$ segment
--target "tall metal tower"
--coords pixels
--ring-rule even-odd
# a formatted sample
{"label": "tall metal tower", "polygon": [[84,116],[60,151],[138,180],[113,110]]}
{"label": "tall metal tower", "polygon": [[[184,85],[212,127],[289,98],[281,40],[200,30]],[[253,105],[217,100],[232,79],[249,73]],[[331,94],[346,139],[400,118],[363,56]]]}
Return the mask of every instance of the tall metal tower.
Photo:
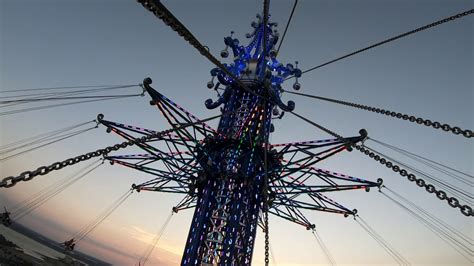
{"label": "tall metal tower", "polygon": [[[194,214],[183,253],[181,265],[251,265],[257,230],[260,226],[265,232],[265,261],[268,266],[268,213],[303,226],[309,230],[316,228],[304,215],[306,210],[328,212],[345,216],[356,215],[357,211],[345,207],[324,195],[328,192],[363,189],[368,192],[372,186],[382,188],[382,179],[374,182],[319,168],[318,163],[353,147],[427,191],[468,217],[473,215],[471,206],[460,204],[458,197],[469,202],[468,193],[450,184],[431,177],[416,169],[390,158],[365,145],[355,144],[367,139],[367,132],[362,129],[359,136],[346,138],[294,112],[295,102],[282,103],[281,96],[286,92],[370,111],[471,138],[472,130],[466,130],[446,124],[379,108],[312,95],[283,90],[284,81],[294,77],[293,89],[301,89],[298,79],[302,73],[297,63],[284,65],[277,60],[278,50],[274,48],[279,41],[276,24],[269,21],[269,0],[264,0],[263,16],[257,15],[257,21],[252,22],[253,31],[245,36],[250,40],[244,46],[232,34],[224,38],[225,48],[220,54],[224,59],[233,54],[233,61],[225,65],[214,57],[170,11],[158,0],[137,0],[145,7],[181,36],[217,67],[211,70],[212,79],[206,86],[218,93],[218,100],[207,99],[205,104],[208,109],[220,108],[220,115],[202,120],[151,87],[152,79],[146,78],[141,86],[151,97],[151,105],[156,106],[172,128],[162,131],[157,131],[106,120],[102,114],[97,117],[97,122],[106,126],[109,133],[114,132],[127,141],[90,152],[0,180],[0,187],[9,188],[21,181],[26,181],[101,155],[111,162],[155,176],[147,182],[132,185],[132,189],[138,191],[151,191],[183,194],[184,198],[173,208],[174,212],[194,208]],[[273,120],[282,118],[287,111],[336,138],[276,144],[269,143],[269,135],[274,131]],[[390,199],[417,217],[454,246],[469,253],[468,245],[461,242],[467,239],[439,219],[387,188],[391,192],[411,207],[407,207],[386,195]],[[471,9],[356,51],[304,71],[305,73],[392,41],[474,13]],[[41,192],[21,208],[24,215],[98,167],[88,168],[94,164],[85,168],[69,181],[50,191]],[[117,208],[133,191],[129,191],[90,224],[84,227],[70,240],[62,243],[69,251]],[[410,155],[440,170],[439,166],[470,176],[465,173],[377,140],[371,140],[384,146]],[[401,264],[410,264],[385,243],[366,223],[360,225]],[[59,134],[87,123],[40,135],[36,141],[58,138],[47,145],[80,133]],[[17,100],[24,103],[30,100],[70,100],[82,97],[64,97],[72,92],[54,94],[46,92],[41,99],[37,97]],[[141,149],[140,153],[120,155],[114,152],[133,146]],[[6,226],[11,225],[10,214],[6,209],[0,216]],[[220,118],[217,130],[205,123]],[[435,181],[436,187],[411,172]],[[107,99],[107,96],[84,96],[88,98]],[[144,263],[153,249],[147,250]],[[444,190],[457,196],[448,196]],[[443,227],[425,221],[434,221]],[[120,95],[114,97],[128,97],[131,95]],[[91,90],[73,91],[83,93]],[[422,212],[427,219],[417,214]],[[459,237],[460,241],[448,232]],[[461,181],[467,180],[456,176]]]}
{"label": "tall metal tower", "polygon": [[220,54],[225,58],[233,53],[233,62],[224,65],[226,70],[215,68],[210,71],[212,79],[206,86],[216,91],[219,97],[214,101],[209,99],[204,103],[208,109],[220,108],[221,113],[218,128],[214,129],[168,98],[151,87],[151,79],[145,79],[143,85],[152,98],[151,105],[155,104],[172,127],[172,131],[157,136],[156,131],[105,120],[99,116],[99,121],[107,127],[109,132],[114,132],[128,140],[141,139],[147,141],[136,144],[147,153],[141,154],[106,156],[111,162],[136,169],[157,176],[151,180],[132,187],[138,191],[154,191],[186,194],[185,198],[174,208],[175,212],[194,207],[194,213],[182,259],[181,265],[250,265],[258,226],[267,229],[265,216],[269,213],[304,226],[309,230],[315,227],[303,214],[301,210],[315,210],[353,216],[357,212],[347,208],[323,195],[324,192],[379,187],[382,181],[373,182],[314,167],[318,162],[347,149],[350,145],[366,138],[366,132],[361,129],[361,135],[355,137],[276,144],[268,143],[270,133],[274,131],[273,120],[282,118],[285,112],[293,111],[295,104],[290,100],[286,105],[281,101],[282,85],[287,76],[296,76],[293,89],[300,90],[298,78],[301,74],[296,63],[283,65],[276,58],[275,45],[278,41],[279,35],[276,30],[276,23],[272,23],[257,15],[257,21],[252,22],[253,31],[245,36],[250,40],[247,46],[242,45],[232,34],[224,39],[226,47]]}
{"label": "tall metal tower", "polygon": [[[253,32],[247,35],[250,40],[249,46],[242,46],[232,35],[224,39],[226,47],[221,53],[221,57],[227,57],[229,47],[235,60],[227,68],[256,94],[265,96],[273,101],[259,97],[231,82],[222,71],[217,68],[211,70],[212,79],[207,86],[218,91],[221,85],[225,87],[223,94],[215,102],[207,99],[205,107],[212,109],[222,106],[222,116],[218,129],[218,137],[205,139],[202,151],[198,152],[198,162],[203,168],[195,185],[198,193],[198,201],[183,257],[182,264],[191,264],[201,261],[206,264],[218,263],[223,265],[238,264],[250,264],[256,233],[258,217],[263,205],[264,194],[271,192],[265,189],[264,178],[276,178],[281,158],[273,151],[265,151],[272,125],[272,109],[277,113],[277,105],[284,110],[293,110],[294,102],[284,106],[280,99],[280,85],[286,76],[302,72],[290,64],[285,67],[275,59],[276,52],[272,49],[279,37],[273,30],[275,24],[269,22],[265,31],[262,18],[258,16],[258,21],[252,23]],[[264,50],[271,51],[272,56],[264,56]],[[268,167],[273,170],[268,176],[264,170]],[[217,76],[218,82],[214,85],[213,80]],[[265,37],[267,48],[263,49]]]}

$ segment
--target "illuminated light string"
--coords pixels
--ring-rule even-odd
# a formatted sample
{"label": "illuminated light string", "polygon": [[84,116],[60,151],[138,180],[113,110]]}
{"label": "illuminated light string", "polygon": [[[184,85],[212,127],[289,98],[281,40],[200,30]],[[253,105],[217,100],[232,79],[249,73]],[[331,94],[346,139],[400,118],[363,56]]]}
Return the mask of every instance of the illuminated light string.
{"label": "illuminated light string", "polygon": [[[157,102],[157,104],[158,108],[163,115],[164,116],[165,116],[169,123],[174,127],[175,127],[173,123],[171,121],[169,117],[172,117],[174,121],[178,124],[180,124],[178,120],[172,115],[170,111],[169,111],[165,108],[164,107],[161,102]],[[188,138],[198,146],[196,147],[200,147],[199,142],[197,142],[188,132]],[[201,149],[205,154],[208,158],[210,160],[214,163],[211,156],[210,156],[206,150],[202,149]],[[180,131],[176,131],[176,133],[178,136],[182,138],[184,136],[180,135]],[[192,150],[186,142],[185,141],[185,146],[190,150]],[[164,114],[164,110],[167,110],[169,115]]]}
{"label": "illuminated light string", "polygon": [[[317,192],[314,192],[308,195],[313,196],[317,196],[319,200],[324,201],[333,205],[334,206],[339,208],[345,211],[343,211],[332,209],[330,209],[325,206],[318,204],[321,209],[325,211],[329,211],[337,213],[347,215],[345,214],[349,213],[353,214],[353,211],[352,211],[333,200]],[[293,196],[288,198],[288,201],[292,201],[296,198],[302,195],[300,194],[296,194]],[[284,202],[275,202],[274,204],[276,205],[275,208],[280,205],[285,205]],[[281,192],[282,190],[286,191],[289,189],[285,186],[282,186]]]}
{"label": "illuminated light string", "polygon": [[[124,137],[126,136],[122,133],[121,133],[114,128],[112,128],[112,131],[118,133],[120,135],[124,136]],[[161,152],[162,151],[157,150],[152,147],[154,150]]]}
{"label": "illuminated light string", "polygon": [[[124,159],[136,158],[139,159],[145,158],[147,159],[154,158],[158,158],[156,155],[152,154],[130,154],[128,155],[110,156],[109,156],[106,158],[117,159],[117,158]],[[182,151],[178,152],[173,152],[163,153],[166,155],[171,156],[181,154],[185,154],[187,155],[192,154],[188,151]]]}
{"label": "illuminated light string", "polygon": [[[133,126],[121,123],[114,122],[110,121],[106,121],[107,124],[113,125],[119,127],[133,130],[143,134],[149,133],[151,134],[155,134],[158,132],[157,131],[149,129]],[[172,137],[176,139],[182,139],[177,135],[172,132],[170,132],[162,135],[164,136],[168,136]],[[181,140],[187,141],[191,141],[191,139],[184,138]]]}
{"label": "illuminated light string", "polygon": [[[124,128],[138,132],[144,134],[150,133],[151,134],[157,133],[157,131],[149,129],[138,127],[133,126],[124,124],[122,123],[117,123],[108,121],[109,123],[114,125],[118,127]],[[171,132],[168,134],[166,135],[172,134]]]}
{"label": "illuminated light string", "polygon": [[[103,85],[83,86],[71,86],[55,87],[35,88],[27,89],[7,90],[0,90],[0,93],[14,93],[27,91],[31,91],[52,90],[57,90],[70,89],[91,88],[109,89],[122,88],[137,87],[141,85],[139,84],[131,84],[127,85]],[[19,97],[17,96],[7,96],[10,97]],[[26,96],[24,95],[19,95],[22,96]]]}
{"label": "illuminated light string", "polygon": [[[319,199],[324,198],[324,199],[327,202],[329,202],[335,206],[340,208],[348,212],[352,212],[350,210],[333,200],[325,196],[320,193],[314,192],[316,193],[312,193],[312,195],[317,195]],[[289,199],[293,199],[301,195],[297,194],[295,194],[295,195],[289,198]],[[282,186],[280,187],[285,189],[285,191],[288,191],[288,187],[286,186]],[[338,213],[344,214],[344,212],[340,212]],[[289,190],[291,191],[295,190],[293,189]],[[280,191],[283,191],[281,188]],[[280,181],[279,181],[280,183],[282,182]]]}
{"label": "illuminated light string", "polygon": [[133,193],[133,189],[129,189],[126,193],[122,195],[111,205],[108,208],[104,209],[102,213],[88,224],[84,226],[76,233],[72,236],[70,240],[65,242],[61,243],[66,249],[72,251],[77,243],[81,241],[86,237],[93,231],[106,219],[121,205],[122,205],[129,196]]}
{"label": "illuminated light string", "polygon": [[[158,171],[157,170],[149,168],[143,168],[143,165],[140,166],[140,165],[131,164],[126,162],[119,161],[116,159],[123,159],[119,157],[121,156],[115,156],[111,157],[107,157],[107,159],[113,163],[117,163],[124,166],[132,167],[136,169],[142,169],[148,171],[146,172],[150,172],[152,170]],[[181,173],[185,170],[188,170],[188,165],[184,164],[182,164],[184,165],[176,170],[178,171],[171,171],[169,168],[169,171],[173,173],[175,175],[177,175]],[[189,164],[189,166],[193,166],[196,165],[196,162],[193,162]],[[188,171],[186,174],[190,174]]]}
{"label": "illuminated light string", "polygon": [[[42,101],[58,97],[59,96],[67,96],[85,94],[92,94],[101,91],[112,90],[126,88],[134,87],[138,87],[140,85],[133,85],[131,86],[116,86],[105,88],[92,89],[84,90],[78,90],[59,92],[39,93],[18,95],[12,96],[8,96],[0,97],[0,99],[9,99],[23,97],[28,96],[24,98],[13,100],[11,100],[11,103],[4,103],[0,108],[5,108],[18,105],[25,104],[31,101]],[[88,97],[94,97],[93,95]],[[142,96],[143,93],[139,95]],[[108,96],[104,96],[107,98]],[[120,96],[122,95],[117,95]],[[66,100],[68,99],[63,99]]]}
{"label": "illuminated light string", "polygon": [[[51,138],[43,139],[42,141],[26,145],[22,145],[22,147],[16,147],[16,148],[0,152],[3,155],[16,151],[18,152],[0,158],[0,161],[5,161],[16,157],[26,153],[31,152],[44,147],[60,142],[65,140],[82,134],[97,128],[97,125],[92,127],[75,131],[60,135],[55,136]],[[39,145],[25,150],[17,151],[28,146],[37,145],[35,144],[41,144]],[[47,142],[42,144],[41,145],[42,142]]]}
{"label": "illuminated light string", "polygon": [[246,131],[248,131],[248,127],[251,122],[255,116],[255,114],[259,111],[259,107],[258,104],[254,104],[251,111],[246,117],[244,122],[241,127],[239,131],[238,136],[240,136],[244,128],[246,128]]}
{"label": "illuminated light string", "polygon": [[[295,181],[288,183],[290,184],[294,182],[298,182],[299,184],[304,185],[304,182],[313,176],[311,175],[313,174],[309,175],[305,178],[303,180],[299,180],[302,176],[298,178],[297,179],[291,176],[288,176],[289,178],[294,180]],[[366,186],[353,186],[352,189],[366,188]],[[298,188],[290,188],[292,189],[287,192],[292,192]],[[336,183],[335,186],[337,188],[339,187]],[[284,181],[282,180],[278,181],[281,183]],[[285,187],[287,186],[283,185],[281,186]],[[317,176],[321,178],[319,175]],[[362,182],[366,182],[368,181],[364,181]],[[306,172],[305,175],[307,174]],[[273,186],[276,187],[278,186]],[[327,180],[326,182],[328,182]]]}
{"label": "illuminated light string", "polygon": [[[111,156],[107,157],[109,158],[158,158],[156,155],[152,154],[132,154],[130,155]],[[190,155],[191,153],[188,151],[180,151],[178,152],[171,152],[165,153],[166,152],[161,153],[170,156],[182,154]]]}

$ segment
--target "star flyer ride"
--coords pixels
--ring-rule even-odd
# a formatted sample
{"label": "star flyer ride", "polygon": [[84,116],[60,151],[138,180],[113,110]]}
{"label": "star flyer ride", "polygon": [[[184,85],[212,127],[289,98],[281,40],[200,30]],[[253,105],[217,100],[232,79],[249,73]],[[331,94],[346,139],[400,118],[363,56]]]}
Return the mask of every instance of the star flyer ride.
{"label": "star flyer ride", "polygon": [[[295,76],[294,89],[299,90],[301,86],[298,81],[301,72],[296,63],[284,65],[277,60],[275,46],[279,37],[275,23],[269,22],[265,24],[261,16],[257,14],[257,21],[251,23],[253,31],[245,36],[250,40],[246,47],[232,35],[224,38],[225,48],[220,55],[225,58],[229,56],[229,49],[233,56],[233,62],[224,66],[246,86],[245,90],[218,67],[210,71],[212,78],[207,87],[218,92],[218,100],[205,100],[205,106],[209,109],[220,108],[221,114],[218,128],[214,129],[162,94],[151,87],[152,80],[148,78],[144,80],[143,86],[152,98],[151,104],[156,106],[175,131],[165,136],[150,138],[148,142],[136,144],[146,153],[108,156],[109,162],[138,170],[153,175],[154,179],[132,186],[137,191],[152,191],[186,194],[185,198],[173,210],[177,212],[184,209],[195,208],[182,260],[182,265],[250,265],[255,242],[256,232],[259,225],[265,230],[263,211],[312,229],[316,227],[304,215],[302,210],[314,210],[339,214],[344,216],[353,215],[358,211],[347,208],[324,195],[329,192],[358,189],[369,191],[369,187],[381,187],[382,179],[374,182],[319,168],[317,163],[348,149],[348,144],[361,142],[368,134],[362,129],[359,136],[340,139],[330,139],[277,144],[268,144],[270,133],[274,131],[273,120],[282,118],[285,112],[292,111],[296,104],[290,100],[286,105],[281,100],[283,83],[288,76]],[[156,131],[105,120],[100,115],[98,121],[106,126],[109,132],[113,132],[128,140],[152,135]]]}

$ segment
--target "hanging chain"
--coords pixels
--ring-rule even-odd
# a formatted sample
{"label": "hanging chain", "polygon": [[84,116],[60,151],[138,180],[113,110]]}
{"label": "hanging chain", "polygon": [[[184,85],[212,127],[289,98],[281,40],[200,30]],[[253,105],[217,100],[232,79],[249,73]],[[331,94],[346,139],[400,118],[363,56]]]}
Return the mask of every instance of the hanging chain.
{"label": "hanging chain", "polygon": [[265,265],[268,266],[269,264],[269,231],[268,214],[268,207],[267,205],[264,215],[265,233]]}
{"label": "hanging chain", "polygon": [[[319,65],[306,70],[301,73],[303,74],[318,69],[325,66],[336,62],[355,55],[382,45],[399,39],[419,32],[425,30],[429,29],[436,26],[470,15],[474,13],[474,8],[466,11],[443,19],[429,24],[407,32],[398,35],[377,43],[350,53],[329,61]],[[296,76],[290,76],[285,79],[290,79]]]}
{"label": "hanging chain", "polygon": [[[67,166],[71,166],[83,161],[89,160],[89,159],[101,156],[105,156],[109,153],[124,148],[149,141],[153,138],[160,137],[189,126],[205,122],[222,116],[223,115],[218,115],[206,119],[191,123],[185,123],[181,124],[181,126],[144,136],[117,144],[91,152],[48,165],[49,166],[42,166],[34,170],[30,171],[26,171],[17,176],[11,176],[7,177],[0,181],[0,188],[3,187],[8,188],[12,187],[21,181],[29,181],[38,176],[42,176],[56,170],[59,170]],[[103,115],[98,115],[98,121],[101,121],[103,119]]]}
{"label": "hanging chain", "polygon": [[151,135],[145,136],[139,139],[135,139],[101,149],[81,155],[74,157],[70,158],[60,162],[56,162],[48,166],[42,166],[32,171],[26,171],[17,176],[10,176],[3,179],[0,183],[0,187],[10,188],[20,181],[28,181],[32,180],[35,176],[42,176],[47,174],[55,170],[59,170],[67,166],[71,166],[81,162],[89,160],[89,159],[101,156],[105,156],[112,151],[116,151],[123,148],[148,141],[152,138],[171,132],[168,130]]}
{"label": "hanging chain", "polygon": [[352,107],[393,117],[396,118],[412,122],[416,122],[417,124],[424,125],[428,127],[432,127],[436,129],[440,129],[447,132],[451,131],[453,134],[458,135],[462,134],[465,138],[470,138],[474,136],[473,131],[468,129],[463,130],[457,126],[453,127],[447,124],[442,124],[439,122],[433,122],[429,119],[425,119],[411,115],[401,113],[383,109],[360,104],[328,98],[319,96],[290,91],[284,90],[285,92],[298,95],[317,99],[335,103]]}
{"label": "hanging chain", "polygon": [[407,177],[408,181],[414,182],[420,187],[424,187],[426,191],[431,194],[435,193],[438,199],[442,200],[446,200],[449,205],[453,208],[459,208],[462,214],[466,216],[474,216],[473,211],[471,207],[467,205],[461,205],[458,199],[454,197],[448,197],[446,192],[441,190],[437,190],[432,184],[427,184],[426,181],[421,178],[417,178],[415,174],[411,173],[392,162],[383,157],[367,148],[356,144],[354,147],[361,152],[372,158],[388,168],[390,168],[395,172],[399,173],[403,177]]}

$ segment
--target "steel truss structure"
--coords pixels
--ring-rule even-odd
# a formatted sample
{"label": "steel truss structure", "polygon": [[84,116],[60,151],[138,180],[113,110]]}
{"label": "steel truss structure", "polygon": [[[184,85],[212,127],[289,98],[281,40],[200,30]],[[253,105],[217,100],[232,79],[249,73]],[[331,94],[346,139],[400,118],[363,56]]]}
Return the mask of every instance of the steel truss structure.
{"label": "steel truss structure", "polygon": [[[245,118],[245,126],[237,130],[239,138],[224,133],[237,131],[229,129],[222,121],[230,117],[223,115],[218,131],[203,123],[181,129],[162,137],[155,137],[142,144],[136,144],[145,152],[140,154],[115,155],[106,157],[110,162],[151,174],[155,177],[147,182],[132,185],[138,191],[152,191],[185,194],[183,200],[172,209],[176,212],[186,209],[196,208],[189,234],[182,263],[186,265],[205,263],[232,264],[236,265],[250,264],[259,215],[262,207],[263,157],[263,142],[247,137],[258,135],[263,119],[255,113],[249,112]],[[363,189],[368,191],[370,187],[381,187],[382,179],[374,182],[318,168],[314,166],[323,160],[346,150],[344,141],[357,142],[363,140],[364,134],[342,140],[332,139],[276,144],[269,145],[268,156],[269,195],[270,213],[310,229],[315,227],[303,214],[302,210],[314,210],[341,214],[346,216],[355,214],[357,210],[352,210],[327,197],[324,193],[344,190]],[[172,127],[200,120],[169,99],[154,90],[145,83],[156,105]],[[101,119],[100,123],[107,127],[109,132],[113,132],[128,140],[136,139],[157,133],[153,130],[124,124]],[[232,119],[237,120],[238,112],[231,112]]]}
{"label": "steel truss structure", "polygon": [[[375,187],[387,198],[405,210],[471,262],[472,254],[469,237],[383,184],[383,180],[371,181],[319,168],[321,162],[337,154],[354,149],[359,151],[418,186],[468,217],[473,216],[470,193],[463,186],[472,184],[471,175],[401,148],[368,137],[365,130],[361,129],[358,136],[345,137],[295,112],[295,102],[289,101],[285,104],[281,99],[284,92],[367,111],[452,133],[467,138],[474,137],[472,130],[381,108],[283,89],[283,82],[294,78],[293,89],[300,90],[298,79],[301,75],[376,47],[460,18],[474,14],[474,9],[467,10],[363,48],[303,71],[298,68],[298,62],[284,65],[276,58],[298,2],[295,1],[281,41],[276,28],[278,24],[269,21],[269,0],[263,0],[263,12],[251,23],[252,31],[246,35],[249,44],[243,45],[232,34],[224,38],[225,47],[220,54],[225,59],[232,53],[232,63],[221,63],[159,0],[137,0],[140,4],[162,21],[216,66],[210,72],[212,78],[206,86],[217,93],[218,98],[205,100],[207,109],[219,108],[221,114],[201,120],[182,107],[151,87],[152,80],[147,78],[139,85],[56,87],[4,91],[20,95],[3,97],[3,107],[32,102],[76,100],[71,102],[1,112],[0,116],[67,105],[139,96],[150,95],[151,105],[156,106],[171,128],[159,131],[106,120],[100,113],[95,120],[41,134],[2,146],[3,154],[16,152],[0,159],[5,160],[72,137],[102,125],[126,141],[47,165],[0,180],[0,188],[9,188],[21,181],[26,181],[94,158],[103,157],[75,174],[45,188],[9,212],[5,207],[0,216],[0,223],[9,226],[100,166],[107,160],[112,164],[128,167],[152,176],[148,181],[136,184],[70,239],[61,243],[67,253],[73,252],[75,246],[116,210],[134,191],[149,191],[182,194],[184,198],[171,210],[176,213],[188,209],[195,209],[180,265],[251,265],[258,226],[265,232],[265,265],[269,265],[269,237],[268,214],[272,214],[312,231],[330,263],[334,262],[315,229],[315,225],[306,217],[305,211],[320,211],[346,216],[353,215],[355,220],[399,265],[409,265],[408,261],[392,247],[359,216],[356,209],[350,209],[328,197],[327,193],[348,190],[366,190]],[[276,144],[268,142],[274,129],[273,120],[282,119],[285,113],[289,113],[335,138]],[[464,184],[458,186],[388,156],[367,145],[365,141],[372,141],[451,177]],[[151,246],[138,261],[144,266],[171,218],[171,213]],[[96,95],[95,93],[140,86],[140,94]],[[140,153],[121,154],[116,152],[131,146],[139,147]],[[219,125],[215,128],[206,123],[220,117]],[[77,128],[95,122],[95,127],[83,129]],[[29,95],[22,92],[35,90],[43,91]]]}
{"label": "steel truss structure", "polygon": [[[219,68],[211,69],[212,78],[207,87],[215,90],[219,97],[216,101],[209,99],[204,103],[208,109],[220,108],[222,114],[217,130],[202,122],[188,111],[151,87],[152,79],[145,79],[143,85],[152,99],[151,104],[157,107],[174,131],[156,138],[156,131],[102,119],[100,123],[107,127],[107,132],[113,132],[129,141],[149,137],[146,142],[136,144],[145,153],[105,156],[110,162],[153,175],[154,179],[132,186],[138,191],[152,191],[185,194],[183,200],[172,209],[176,212],[186,209],[195,208],[193,217],[182,259],[182,265],[250,265],[258,226],[262,226],[262,208],[267,203],[269,213],[303,226],[309,230],[315,227],[304,215],[303,210],[313,210],[344,215],[355,215],[357,211],[348,208],[327,197],[324,193],[347,190],[362,189],[368,191],[372,187],[381,187],[382,179],[375,182],[315,167],[319,162],[346,150],[348,145],[363,141],[367,135],[364,129],[360,131],[360,135],[347,138],[305,141],[280,144],[268,144],[269,136],[274,129],[272,120],[282,118],[285,111],[292,111],[296,105],[290,101],[285,105],[281,100],[281,85],[289,75],[300,76],[301,70],[291,64],[284,65],[277,61],[274,48],[279,36],[274,29],[277,24],[269,22],[265,25],[261,16],[257,15],[257,21],[252,23],[253,33],[247,34],[250,41],[248,46],[240,45],[239,40],[229,36],[224,39],[226,46],[220,55],[227,58],[230,47],[235,58],[232,64],[226,65],[227,69],[253,92],[244,90]],[[292,88],[301,89],[297,78]],[[263,56],[265,50],[268,56]]]}

